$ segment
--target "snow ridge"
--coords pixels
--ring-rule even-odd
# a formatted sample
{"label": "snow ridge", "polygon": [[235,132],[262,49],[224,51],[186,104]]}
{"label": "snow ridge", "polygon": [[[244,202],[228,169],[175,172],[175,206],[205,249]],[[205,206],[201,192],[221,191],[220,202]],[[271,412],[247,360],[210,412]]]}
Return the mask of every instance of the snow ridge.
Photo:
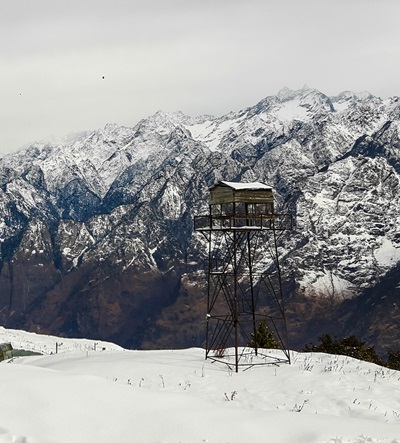
{"label": "snow ridge", "polygon": [[[2,382],[2,404],[0,438],[1,443],[25,442],[86,443],[109,441],[132,442],[132,434],[143,443],[161,441],[170,443],[183,442],[227,442],[232,443],[272,441],[278,443],[304,442],[311,443],[399,443],[400,400],[398,395],[393,395],[398,389],[399,372],[345,356],[316,353],[292,353],[292,365],[254,367],[243,372],[233,373],[224,365],[216,365],[204,359],[204,350],[197,348],[157,351],[128,351],[110,343],[54,337],[0,328],[0,341],[10,340],[12,345],[46,352],[40,356],[16,358],[0,362],[0,375]],[[56,342],[60,343],[59,353],[48,354],[48,350]],[[154,415],[164,418],[154,427]],[[273,355],[278,350],[268,350]]]}

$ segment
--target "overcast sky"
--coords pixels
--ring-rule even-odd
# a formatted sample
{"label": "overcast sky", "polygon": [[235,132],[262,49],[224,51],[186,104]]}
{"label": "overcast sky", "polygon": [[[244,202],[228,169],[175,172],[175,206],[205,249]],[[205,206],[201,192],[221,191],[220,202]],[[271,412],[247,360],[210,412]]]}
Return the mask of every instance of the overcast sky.
{"label": "overcast sky", "polygon": [[400,94],[400,0],[0,0],[0,152],[10,152],[28,143],[84,130],[98,129],[109,123],[131,126],[160,109],[167,111],[180,111],[192,116],[207,114],[218,116],[253,105],[266,96],[276,94],[283,86],[298,90],[305,84],[318,89],[328,95],[335,95],[343,90],[368,91],[383,98]]}

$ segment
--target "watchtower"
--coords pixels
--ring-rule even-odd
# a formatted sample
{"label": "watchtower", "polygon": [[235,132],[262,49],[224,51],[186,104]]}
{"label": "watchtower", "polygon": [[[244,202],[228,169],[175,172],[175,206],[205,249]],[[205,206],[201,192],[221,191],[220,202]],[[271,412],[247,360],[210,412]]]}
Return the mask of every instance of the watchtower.
{"label": "watchtower", "polygon": [[[275,212],[272,186],[257,182],[244,183],[221,181],[210,189],[209,214],[195,217],[195,230],[203,234],[208,243],[208,288],[206,326],[206,358],[222,362],[238,371],[239,366],[247,366],[285,362],[290,362],[290,355],[288,350],[286,324],[277,242],[284,230],[292,229],[292,217],[288,214],[279,214]],[[275,354],[259,348],[256,338],[259,325],[264,323],[282,350]]]}

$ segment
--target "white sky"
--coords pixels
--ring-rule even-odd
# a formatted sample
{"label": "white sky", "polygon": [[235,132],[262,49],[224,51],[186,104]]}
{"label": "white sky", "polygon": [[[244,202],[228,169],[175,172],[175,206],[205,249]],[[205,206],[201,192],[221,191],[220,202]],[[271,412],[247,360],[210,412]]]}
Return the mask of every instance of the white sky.
{"label": "white sky", "polygon": [[29,142],[79,131],[101,128],[107,123],[131,126],[160,109],[167,111],[181,111],[189,115],[212,114],[218,116],[253,105],[266,96],[276,94],[283,86],[298,89],[306,84],[332,96],[344,90],[360,91],[365,90],[383,98],[400,94],[400,0],[394,0],[78,0],[0,0],[0,152],[10,152]]}

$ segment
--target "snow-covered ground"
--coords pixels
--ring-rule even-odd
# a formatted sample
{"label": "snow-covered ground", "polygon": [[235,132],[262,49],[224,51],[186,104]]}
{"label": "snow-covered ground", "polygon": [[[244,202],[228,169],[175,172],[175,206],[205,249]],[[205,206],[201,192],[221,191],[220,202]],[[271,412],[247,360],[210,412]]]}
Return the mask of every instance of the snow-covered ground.
{"label": "snow-covered ground", "polygon": [[[316,353],[292,353],[292,365],[260,366],[237,373],[233,372],[225,365],[204,360],[204,351],[200,349],[145,351],[129,351],[112,344],[95,341],[56,338],[0,328],[0,343],[10,341],[14,347],[44,352],[44,355],[7,360],[0,363],[0,443],[132,443],[205,443],[264,442],[281,443],[400,443],[400,372],[384,368],[347,357]],[[55,355],[55,343],[59,351]]]}

